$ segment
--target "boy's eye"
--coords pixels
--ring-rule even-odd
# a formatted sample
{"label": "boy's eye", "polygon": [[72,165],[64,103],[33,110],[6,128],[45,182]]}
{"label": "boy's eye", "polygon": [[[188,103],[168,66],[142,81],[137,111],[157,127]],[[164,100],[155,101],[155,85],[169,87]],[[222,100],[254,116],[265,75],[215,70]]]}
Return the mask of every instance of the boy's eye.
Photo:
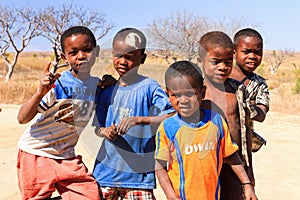
{"label": "boy's eye", "polygon": [[195,95],[195,92],[189,91],[191,92],[186,92],[184,95],[187,97],[191,97]]}
{"label": "boy's eye", "polygon": [[258,55],[262,55],[262,50],[257,50],[248,49],[241,51],[246,54],[254,53],[254,54]]}
{"label": "boy's eye", "polygon": [[258,55],[262,55],[262,50],[254,50],[254,54]]}
{"label": "boy's eye", "polygon": [[68,55],[74,56],[79,52],[77,51],[72,51],[68,53],[70,54]]}
{"label": "boy's eye", "polygon": [[113,57],[117,58],[121,58],[122,56],[122,54],[113,54]]}
{"label": "boy's eye", "polygon": [[246,54],[248,54],[252,52],[252,50],[248,49],[241,51]]}
{"label": "boy's eye", "polygon": [[133,60],[134,56],[135,55],[127,54],[114,54],[112,55],[116,58],[122,58],[122,57],[127,60]]}
{"label": "boy's eye", "polygon": [[132,56],[130,55],[124,55],[124,58],[128,60],[131,60],[132,58]]}
{"label": "boy's eye", "polygon": [[181,96],[179,93],[172,93],[172,95],[170,96],[176,97],[177,97],[177,98]]}
{"label": "boy's eye", "polygon": [[212,60],[210,61],[212,65],[217,65],[218,63],[218,61],[214,60]]}
{"label": "boy's eye", "polygon": [[178,98],[182,97],[183,96],[188,97],[192,97],[196,94],[195,93],[194,91],[186,91],[188,92],[180,93],[173,93],[171,96]]}
{"label": "boy's eye", "polygon": [[232,65],[233,63],[233,61],[226,61],[225,63],[228,67],[228,65]]}
{"label": "boy's eye", "polygon": [[92,51],[94,49],[90,48],[87,48],[83,49],[83,52],[87,52],[88,53]]}

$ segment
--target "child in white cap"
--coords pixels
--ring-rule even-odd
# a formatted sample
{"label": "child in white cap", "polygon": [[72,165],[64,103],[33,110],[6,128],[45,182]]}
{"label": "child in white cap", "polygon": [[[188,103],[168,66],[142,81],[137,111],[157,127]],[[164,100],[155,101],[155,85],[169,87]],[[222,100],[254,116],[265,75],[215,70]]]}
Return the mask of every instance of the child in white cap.
{"label": "child in white cap", "polygon": [[116,85],[103,91],[100,98],[97,103],[96,112],[97,120],[94,120],[95,130],[97,135],[104,138],[95,163],[93,174],[100,186],[103,195],[103,199],[154,199],[153,190],[156,186],[154,169],[155,131],[152,127],[158,125],[161,121],[171,115],[173,110],[164,91],[156,81],[150,78],[138,74],[139,65],[144,63],[147,55],[145,54],[146,38],[142,32],[134,28],[126,28],[119,31],[115,36],[113,42],[113,64],[120,77]]}

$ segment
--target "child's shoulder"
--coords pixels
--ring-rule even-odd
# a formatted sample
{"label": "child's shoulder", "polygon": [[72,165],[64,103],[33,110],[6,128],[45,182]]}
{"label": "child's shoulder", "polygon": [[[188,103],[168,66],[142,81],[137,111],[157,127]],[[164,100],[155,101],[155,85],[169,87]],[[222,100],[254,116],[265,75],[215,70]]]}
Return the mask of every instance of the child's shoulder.
{"label": "child's shoulder", "polygon": [[158,82],[154,79],[153,78],[142,75],[141,74],[140,82],[147,83],[158,84]]}
{"label": "child's shoulder", "polygon": [[211,120],[215,118],[219,118],[221,119],[223,118],[221,114],[211,109],[201,109],[204,111],[205,115],[204,119],[205,118],[203,121],[207,121]]}
{"label": "child's shoulder", "polygon": [[235,92],[241,84],[242,85],[244,84],[242,82],[232,78],[227,78],[225,82],[225,84],[227,84],[231,86],[231,89],[232,87]]}
{"label": "child's shoulder", "polygon": [[143,89],[147,88],[151,90],[152,90],[156,88],[161,87],[159,83],[154,79],[153,78],[141,75],[137,84],[136,83],[137,88],[145,88]]}
{"label": "child's shoulder", "polygon": [[251,80],[258,82],[265,82],[266,80],[266,78],[262,77],[264,76],[259,75],[256,73],[252,73],[250,77]]}

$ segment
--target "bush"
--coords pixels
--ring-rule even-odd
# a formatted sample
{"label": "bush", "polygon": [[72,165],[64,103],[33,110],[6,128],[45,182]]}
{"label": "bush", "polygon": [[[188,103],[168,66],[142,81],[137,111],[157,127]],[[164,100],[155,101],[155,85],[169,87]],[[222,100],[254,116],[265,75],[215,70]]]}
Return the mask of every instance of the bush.
{"label": "bush", "polygon": [[300,70],[296,70],[296,74],[295,72],[296,76],[296,81],[294,89],[293,87],[293,92],[296,94],[300,94]]}

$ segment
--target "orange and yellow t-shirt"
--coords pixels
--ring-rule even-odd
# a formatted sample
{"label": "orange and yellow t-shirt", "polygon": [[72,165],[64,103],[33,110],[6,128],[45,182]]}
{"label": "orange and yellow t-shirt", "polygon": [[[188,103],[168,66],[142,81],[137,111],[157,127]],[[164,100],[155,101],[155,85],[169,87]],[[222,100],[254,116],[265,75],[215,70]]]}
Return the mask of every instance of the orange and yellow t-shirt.
{"label": "orange and yellow t-shirt", "polygon": [[225,120],[216,112],[209,110],[204,110],[206,117],[197,124],[188,124],[182,120],[179,114],[174,115],[174,116],[163,121],[158,129],[156,137],[156,147],[155,158],[161,160],[168,161],[168,175],[175,191],[182,200],[187,199],[203,199],[208,200],[215,199],[219,200],[220,189],[219,180],[219,176],[223,161],[223,158],[231,155],[239,148],[232,140]]}

